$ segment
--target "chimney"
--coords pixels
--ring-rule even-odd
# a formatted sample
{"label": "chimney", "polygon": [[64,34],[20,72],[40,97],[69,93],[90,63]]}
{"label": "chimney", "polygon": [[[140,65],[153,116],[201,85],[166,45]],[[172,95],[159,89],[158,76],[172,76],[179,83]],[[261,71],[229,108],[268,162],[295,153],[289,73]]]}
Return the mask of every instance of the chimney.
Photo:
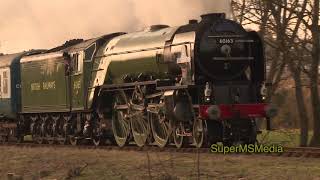
{"label": "chimney", "polygon": [[197,24],[198,22],[199,21],[195,19],[191,19],[190,21],[189,19],[189,24]]}
{"label": "chimney", "polygon": [[226,15],[225,13],[209,13],[211,14],[207,14],[201,15],[202,21],[211,21],[211,22],[216,20],[219,19],[225,19]]}

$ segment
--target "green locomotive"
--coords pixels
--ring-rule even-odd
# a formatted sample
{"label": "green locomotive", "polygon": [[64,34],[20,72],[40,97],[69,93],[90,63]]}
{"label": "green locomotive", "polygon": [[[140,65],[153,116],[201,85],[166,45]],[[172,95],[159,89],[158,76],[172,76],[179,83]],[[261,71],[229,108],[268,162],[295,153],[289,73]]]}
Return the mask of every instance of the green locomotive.
{"label": "green locomotive", "polygon": [[[220,141],[224,143],[254,143],[256,139],[255,119],[264,117],[268,120],[275,115],[275,108],[263,102],[263,92],[265,77],[265,65],[262,42],[256,32],[247,32],[238,24],[224,18],[224,14],[209,14],[202,16],[201,22],[191,20],[186,26],[172,27],[164,25],[154,25],[142,31],[130,33],[115,33],[84,41],[78,40],[50,50],[33,53],[26,53],[0,57],[0,85],[2,72],[11,71],[10,81],[11,85],[11,99],[0,97],[0,122],[0,129],[7,129],[0,135],[5,139],[11,135],[21,141],[25,135],[32,135],[33,140],[38,143],[70,143],[75,145],[85,140],[91,141],[96,145],[109,141],[122,147],[133,141],[140,147],[152,142],[163,148],[172,141],[178,148],[190,144],[200,147],[206,144]],[[10,122],[11,126],[3,122]]]}

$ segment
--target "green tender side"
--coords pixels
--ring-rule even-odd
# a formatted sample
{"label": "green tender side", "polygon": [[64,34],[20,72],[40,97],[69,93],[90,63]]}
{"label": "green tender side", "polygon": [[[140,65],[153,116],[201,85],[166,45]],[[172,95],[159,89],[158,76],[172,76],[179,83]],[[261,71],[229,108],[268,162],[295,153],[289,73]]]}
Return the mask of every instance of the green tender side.
{"label": "green tender side", "polygon": [[7,80],[8,86],[8,94],[4,94],[3,90],[4,89],[0,90],[0,120],[3,116],[3,118],[8,119],[15,119],[17,114],[20,110],[20,91],[19,87],[20,81],[20,65],[19,65],[21,57],[28,52],[23,52],[25,53],[20,53],[5,55],[0,56],[0,74],[2,81],[0,81],[1,85],[2,85],[1,88],[4,88],[3,83],[4,85],[3,79],[4,75],[3,74],[5,70],[8,74],[8,82]]}
{"label": "green tender side", "polygon": [[27,60],[22,60],[21,65],[21,74],[22,96],[22,112],[26,113],[37,112],[61,112],[70,110],[70,103],[67,94],[67,86],[68,78],[65,74],[65,61],[61,53],[60,57],[59,55],[54,56],[44,56],[43,58],[35,57],[35,61],[29,56]]}

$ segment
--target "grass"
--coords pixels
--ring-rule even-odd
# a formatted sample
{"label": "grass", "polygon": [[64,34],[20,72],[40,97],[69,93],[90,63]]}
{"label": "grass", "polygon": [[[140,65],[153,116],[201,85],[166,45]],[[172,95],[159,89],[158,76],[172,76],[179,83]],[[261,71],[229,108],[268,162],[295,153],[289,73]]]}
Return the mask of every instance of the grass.
{"label": "grass", "polygon": [[[17,176],[22,176],[26,179],[76,179],[85,180],[93,179],[97,180],[108,179],[150,179],[148,166],[149,167],[152,179],[164,180],[179,179],[197,179],[197,154],[191,154],[156,152],[149,153],[150,167],[148,164],[147,152],[129,152],[119,151],[89,150],[62,148],[26,148],[10,147],[0,146],[0,179],[6,179],[8,173],[13,173]],[[200,175],[201,179],[296,179],[311,179],[320,178],[320,159],[291,158],[251,155],[231,155],[209,154],[200,154]]]}
{"label": "grass", "polygon": [[[281,130],[267,131],[263,131],[261,132],[263,133],[258,135],[258,139],[259,143],[264,144],[280,144],[287,147],[298,147],[300,143],[300,134],[299,130],[295,129],[290,130],[286,129],[279,129]],[[309,135],[309,141],[310,141],[312,136],[312,132],[310,132]]]}

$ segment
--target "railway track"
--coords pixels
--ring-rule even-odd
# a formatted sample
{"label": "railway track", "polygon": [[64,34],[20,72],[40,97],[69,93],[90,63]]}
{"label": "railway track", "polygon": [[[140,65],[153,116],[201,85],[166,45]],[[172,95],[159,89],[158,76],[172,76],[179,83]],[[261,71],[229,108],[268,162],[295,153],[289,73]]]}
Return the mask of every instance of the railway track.
{"label": "railway track", "polygon": [[166,152],[187,153],[198,153],[196,152],[203,153],[210,153],[210,149],[208,148],[196,148],[192,147],[182,148],[179,149],[173,146],[174,145],[165,148],[161,148],[152,145],[150,146],[139,147],[135,145],[129,145],[124,147],[120,147],[113,145],[96,146],[90,145],[79,145],[75,146],[69,145],[58,145],[44,144],[24,143],[11,143],[5,142],[7,143],[0,143],[0,146],[18,147],[37,148],[43,148],[47,147],[54,148],[65,148],[86,149],[92,149],[107,150],[128,151],[139,151],[160,152]]}
{"label": "railway track", "polygon": [[[217,154],[211,152],[210,148],[196,148],[192,147],[182,148],[178,149],[175,147],[160,148],[156,146],[152,146],[138,147],[134,145],[124,146],[126,147],[121,147],[110,145],[103,146],[81,145],[74,146],[68,145],[55,145],[45,144],[23,143],[10,143],[0,143],[0,146],[17,147],[40,148],[48,147],[55,148],[65,148],[88,149],[111,150],[122,151],[126,151],[149,152],[162,152],[185,153],[190,153],[213,154]],[[246,155],[252,155],[252,154],[256,155],[273,156],[293,157],[314,158],[320,158],[320,148],[302,147],[294,147],[296,148],[289,147],[285,147],[284,152],[280,153],[243,153]]]}
{"label": "railway track", "polygon": [[320,158],[320,148],[304,147],[298,147],[292,148],[286,147],[288,148],[284,148],[284,152],[280,154],[281,156],[294,157],[301,157]]}

